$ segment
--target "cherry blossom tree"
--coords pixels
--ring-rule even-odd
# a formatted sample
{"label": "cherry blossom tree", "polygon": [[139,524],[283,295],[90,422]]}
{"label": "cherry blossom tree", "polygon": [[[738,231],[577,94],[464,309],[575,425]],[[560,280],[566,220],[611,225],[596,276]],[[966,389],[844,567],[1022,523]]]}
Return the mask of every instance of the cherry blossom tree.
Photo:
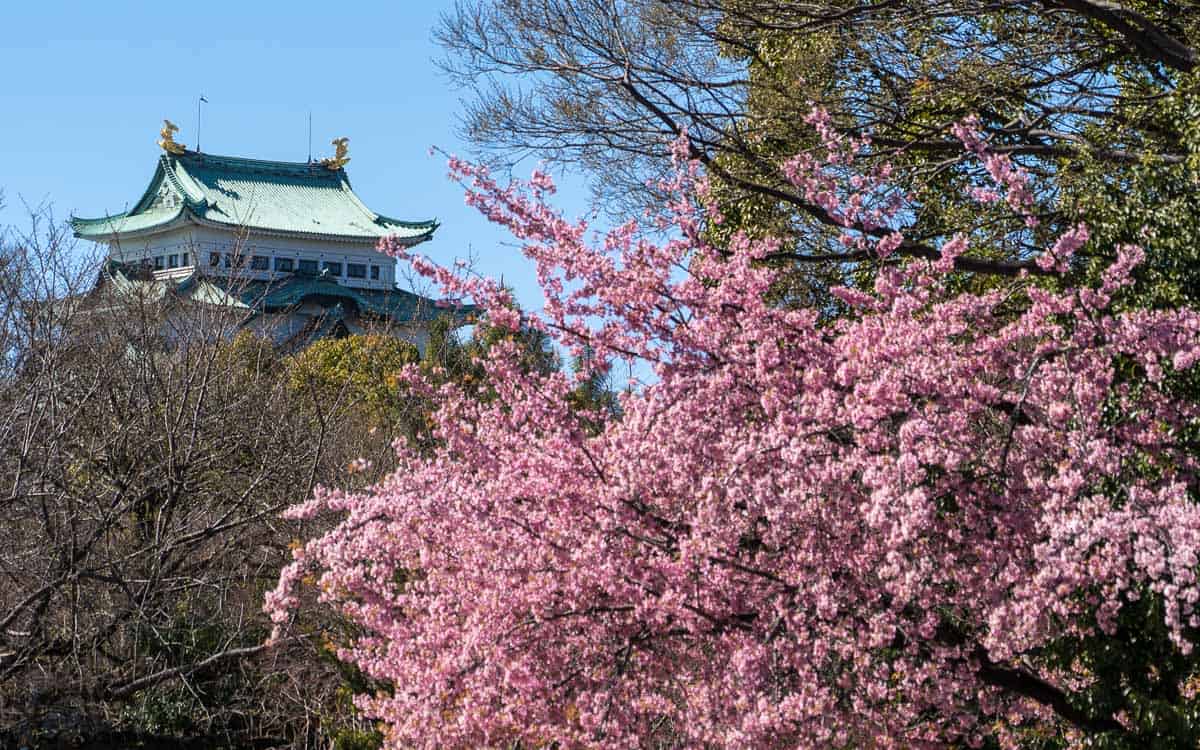
{"label": "cherry blossom tree", "polygon": [[[501,186],[482,168],[451,160],[452,173],[468,186],[467,201],[522,240],[546,296],[543,313],[520,315],[494,280],[465,278],[385,242],[454,295],[474,298],[498,327],[541,329],[588,363],[579,374],[523,369],[518,347],[498,344],[487,352],[488,397],[407,371],[408,387],[437,401],[434,448],[398,443],[399,469],[364,492],[321,491],[289,516],[342,513],[338,526],[301,546],[267,603],[281,635],[310,590],[361,628],[338,654],[390,689],[358,697],[360,709],[385,723],[388,747],[1023,747],[1034,735],[1042,743],[1177,741],[1194,735],[1200,509],[1197,505],[1196,405],[1173,395],[1172,382],[1200,359],[1200,315],[1190,310],[1120,310],[1119,299],[1144,255],[1138,246],[1121,247],[1099,286],[1071,285],[1072,254],[1088,242],[1087,226],[1076,226],[1009,280],[977,294],[951,291],[971,235],[947,237],[937,258],[898,259],[906,195],[889,187],[887,167],[854,168],[863,143],[839,136],[819,109],[809,117],[825,146],[784,165],[791,184],[843,226],[843,244],[879,259],[873,288],[835,291],[853,313],[836,317],[772,302],[774,242],[737,236],[727,248],[706,245],[701,228],[722,218],[704,207],[707,187],[682,138],[662,214],[623,224],[597,239],[547,206],[554,184],[537,171],[528,183]],[[1028,210],[1027,177],[964,122],[955,131],[994,182],[972,191],[976,200]],[[616,410],[582,413],[568,397],[581,379],[633,360],[648,363],[655,375],[623,394]],[[1138,639],[1159,660],[1135,677],[1105,673],[1098,656]]]}

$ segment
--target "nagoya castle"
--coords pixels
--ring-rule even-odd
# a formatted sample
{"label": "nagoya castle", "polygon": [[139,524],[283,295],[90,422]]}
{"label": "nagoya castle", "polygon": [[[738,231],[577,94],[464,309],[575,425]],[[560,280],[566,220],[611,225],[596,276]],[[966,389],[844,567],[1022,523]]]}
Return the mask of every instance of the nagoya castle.
{"label": "nagoya castle", "polygon": [[399,220],[371,211],[353,191],[346,173],[348,143],[346,138],[335,139],[336,155],[319,161],[283,162],[213,155],[187,149],[173,139],[178,128],[166,120],[158,143],[162,150],[149,186],[129,211],[98,218],[71,218],[75,237],[108,245],[108,257],[96,291],[133,292],[184,302],[223,306],[241,317],[241,325],[273,339],[282,348],[298,348],[318,338],[382,330],[424,347],[432,321],[449,315],[454,325],[461,325],[472,310],[463,306],[451,306],[396,288],[397,260],[375,249],[381,238],[391,236],[409,247],[433,238],[437,222]]}

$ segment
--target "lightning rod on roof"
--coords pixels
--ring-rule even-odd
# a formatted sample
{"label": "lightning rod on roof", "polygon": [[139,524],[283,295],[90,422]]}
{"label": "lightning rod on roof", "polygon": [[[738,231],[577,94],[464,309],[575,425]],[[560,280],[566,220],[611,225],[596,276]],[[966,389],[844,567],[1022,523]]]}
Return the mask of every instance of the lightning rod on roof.
{"label": "lightning rod on roof", "polygon": [[197,107],[197,124],[196,147],[196,152],[199,153],[201,149],[200,144],[201,111],[201,103],[208,103],[208,101],[202,93],[198,98]]}

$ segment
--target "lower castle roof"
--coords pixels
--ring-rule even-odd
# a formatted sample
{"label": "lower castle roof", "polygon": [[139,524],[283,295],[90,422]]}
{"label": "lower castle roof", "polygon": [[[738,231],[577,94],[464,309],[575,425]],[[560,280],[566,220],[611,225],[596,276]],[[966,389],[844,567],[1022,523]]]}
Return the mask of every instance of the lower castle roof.
{"label": "lower castle roof", "polygon": [[158,299],[171,295],[195,302],[242,308],[255,313],[284,312],[311,301],[326,307],[340,306],[357,310],[358,315],[401,323],[427,323],[448,315],[457,325],[464,325],[476,312],[475,306],[436,300],[399,289],[383,290],[350,288],[327,277],[295,273],[273,281],[244,280],[233,277],[206,275],[197,270],[184,277],[157,280],[146,269],[109,260],[102,276],[111,281],[119,291],[134,292]]}

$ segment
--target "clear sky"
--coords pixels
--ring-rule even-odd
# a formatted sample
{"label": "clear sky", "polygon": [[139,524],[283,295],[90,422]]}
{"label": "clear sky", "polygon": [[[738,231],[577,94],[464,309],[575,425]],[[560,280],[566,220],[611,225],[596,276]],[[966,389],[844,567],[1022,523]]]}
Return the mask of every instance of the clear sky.
{"label": "clear sky", "polygon": [[[473,252],[481,272],[506,278],[527,310],[543,304],[530,267],[503,232],[463,205],[461,188],[445,179],[445,158],[428,152],[432,145],[454,154],[467,151],[456,135],[461,93],[450,88],[432,62],[442,52],[430,39],[435,20],[453,2],[402,0],[390,2],[278,2],[209,0],[189,3],[77,2],[17,0],[5,4],[0,52],[0,185],[7,197],[0,224],[22,223],[23,203],[51,203],[57,215],[97,216],[126,209],[146,188],[160,151],[155,142],[164,117],[180,125],[179,142],[195,147],[197,96],[205,95],[200,148],[209,153],[303,162],[308,149],[307,116],[311,110],[314,158],[332,153],[331,138],[349,136],[351,162],[346,168],[357,193],[376,211],[400,218],[441,220],[435,239],[420,249],[444,264]],[[585,192],[576,183],[560,192],[561,205],[574,215],[587,209]]]}

